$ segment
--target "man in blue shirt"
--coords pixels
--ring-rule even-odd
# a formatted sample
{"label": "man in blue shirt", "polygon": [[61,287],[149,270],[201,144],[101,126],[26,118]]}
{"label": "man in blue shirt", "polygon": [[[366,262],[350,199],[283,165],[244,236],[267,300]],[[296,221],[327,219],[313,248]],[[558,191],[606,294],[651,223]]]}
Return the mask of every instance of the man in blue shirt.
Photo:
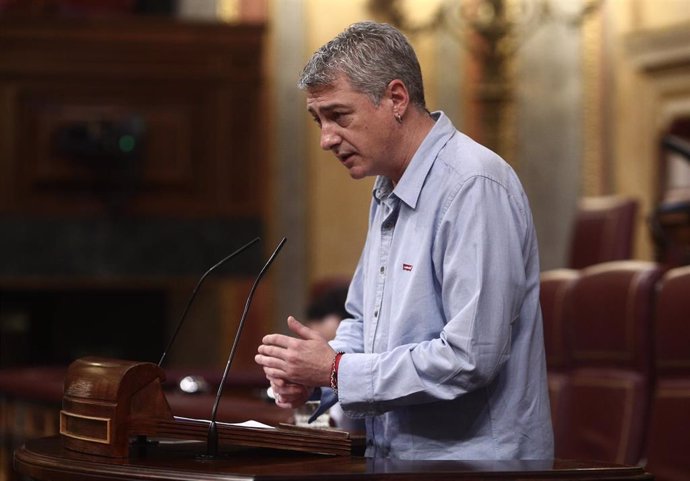
{"label": "man in blue shirt", "polygon": [[365,418],[367,437],[366,456],[417,459],[546,459],[554,457],[539,297],[539,265],[537,245],[529,204],[514,171],[499,157],[456,130],[444,113],[426,111],[421,73],[415,53],[403,35],[389,25],[363,22],[353,25],[313,54],[302,74],[299,86],[307,91],[307,108],[321,129],[321,147],[332,152],[355,179],[376,175],[366,242],[348,293],[346,308],[353,317],[342,320],[335,339],[328,343],[317,333],[289,316],[287,325],[296,337],[274,334],[266,335],[256,357],[271,383],[279,406],[293,408],[306,401],[316,386],[331,387],[347,416]]}

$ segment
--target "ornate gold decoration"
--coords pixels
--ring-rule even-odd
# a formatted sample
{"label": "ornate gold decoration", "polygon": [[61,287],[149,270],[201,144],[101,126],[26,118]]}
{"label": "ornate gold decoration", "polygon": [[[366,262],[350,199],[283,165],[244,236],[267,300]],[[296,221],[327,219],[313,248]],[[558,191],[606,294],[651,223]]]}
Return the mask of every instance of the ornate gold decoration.
{"label": "ornate gold decoration", "polygon": [[584,102],[583,103],[583,141],[582,182],[582,196],[600,196],[605,194],[607,190],[607,178],[606,165],[604,157],[604,139],[605,125],[601,53],[602,37],[602,17],[598,15],[584,22],[582,32],[582,77]]}
{"label": "ornate gold decoration", "polygon": [[401,0],[369,0],[368,7],[371,12],[404,31],[414,34],[446,29],[474,56],[481,72],[481,81],[476,87],[475,97],[478,103],[481,117],[479,137],[485,144],[505,157],[510,157],[513,141],[506,138],[515,131],[513,100],[514,81],[513,68],[515,54],[523,43],[546,21],[558,21],[578,28],[586,17],[598,9],[603,0],[586,0],[576,11],[567,11],[551,0],[489,0],[443,1],[425,23],[414,23],[407,17]]}

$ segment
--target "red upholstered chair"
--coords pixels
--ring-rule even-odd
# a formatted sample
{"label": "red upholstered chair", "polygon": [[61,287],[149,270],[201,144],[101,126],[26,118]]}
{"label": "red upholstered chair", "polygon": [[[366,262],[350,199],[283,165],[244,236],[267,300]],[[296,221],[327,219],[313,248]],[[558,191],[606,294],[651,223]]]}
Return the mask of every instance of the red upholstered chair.
{"label": "red upholstered chair", "polygon": [[561,418],[562,429],[566,434],[556,446],[556,457],[597,460],[635,465],[640,459],[648,418],[652,364],[652,308],[655,286],[661,274],[660,268],[654,263],[637,261],[620,261],[601,264],[583,269],[566,294],[568,337],[567,349],[572,368],[569,372],[565,406],[566,415]]}
{"label": "red upholstered chair", "polygon": [[564,434],[561,430],[563,411],[567,411],[563,406],[563,393],[566,389],[567,371],[569,364],[567,356],[565,329],[565,299],[567,291],[573,284],[579,275],[579,271],[570,269],[556,269],[542,272],[540,286],[540,297],[543,319],[544,337],[552,418],[556,445],[560,444],[560,439]]}
{"label": "red upholstered chair", "polygon": [[585,197],[580,200],[571,237],[568,268],[578,269],[599,263],[630,259],[632,254],[634,230],[638,204],[635,199],[618,196],[603,196],[601,197]]}
{"label": "red upholstered chair", "polygon": [[690,267],[686,266],[673,269],[666,273],[660,284],[657,300],[655,322],[655,365],[657,382],[654,390],[647,456],[647,469],[654,474],[657,481],[673,481],[690,480],[690,285]]}

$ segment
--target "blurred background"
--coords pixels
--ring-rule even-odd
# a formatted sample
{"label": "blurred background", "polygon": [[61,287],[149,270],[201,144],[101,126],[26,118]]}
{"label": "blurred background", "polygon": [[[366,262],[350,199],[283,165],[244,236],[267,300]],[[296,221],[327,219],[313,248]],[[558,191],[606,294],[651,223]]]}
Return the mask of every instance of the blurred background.
{"label": "blurred background", "polygon": [[659,146],[666,134],[688,135],[690,111],[690,3],[686,0],[261,0],[150,1],[1,0],[0,13],[0,366],[62,362],[93,352],[138,359],[157,359],[198,277],[222,257],[259,234],[264,242],[218,269],[198,296],[180,341],[189,345],[171,351],[169,363],[212,365],[223,362],[249,286],[264,260],[284,235],[289,241],[259,290],[248,338],[283,327],[288,313],[303,314],[311,286],[323,279],[352,274],[364,239],[372,179],[353,181],[331,155],[319,149],[317,129],[305,111],[304,94],[295,87],[297,75],[312,52],[354,21],[374,19],[402,27],[417,50],[423,70],[429,110],[444,110],[458,128],[497,151],[515,167],[530,198],[539,238],[543,271],[569,265],[578,205],[584,198],[616,196],[636,203],[629,257],[652,260],[656,254],[648,221],[669,188],[669,179],[689,183],[684,161],[669,166],[675,156]]}
{"label": "blurred background", "polygon": [[[430,110],[443,110],[461,130],[500,153],[517,170],[532,204],[544,271],[615,259],[654,260],[676,265],[688,263],[690,169],[687,156],[690,133],[690,0],[0,0],[0,368],[66,364],[86,354],[156,362],[169,339],[200,276],[220,259],[258,235],[263,241],[209,275],[167,359],[165,366],[217,370],[224,365],[251,283],[282,236],[288,242],[257,291],[232,371],[261,376],[252,360],[258,342],[268,331],[283,330],[287,314],[303,316],[313,287],[324,280],[349,278],[354,270],[365,236],[372,178],[354,182],[331,155],[319,149],[318,130],[305,110],[304,94],[296,88],[296,78],[312,52],[353,22],[370,19],[392,23],[406,32],[420,57]],[[595,243],[615,234],[582,228],[594,218],[609,219],[622,209],[623,235],[611,255],[586,259]]]}
{"label": "blurred background", "polygon": [[650,260],[657,256],[649,220],[674,184],[689,185],[687,163],[661,145],[668,134],[687,139],[690,114],[690,2],[684,0],[254,0],[156,1],[0,0],[0,366],[65,362],[89,353],[148,360],[158,358],[199,276],[219,259],[257,235],[264,241],[216,271],[201,291],[168,362],[211,367],[223,363],[250,284],[275,244],[285,235],[289,242],[259,289],[246,336],[248,347],[237,362],[252,370],[253,343],[269,330],[282,330],[287,314],[303,315],[311,286],[325,278],[351,276],[364,239],[372,178],[353,182],[335,159],[318,148],[318,132],[305,111],[304,94],[295,87],[296,77],[312,52],[351,23],[368,18],[395,24],[406,32],[421,58],[429,110],[444,110],[459,129],[496,150],[516,168],[530,198],[539,237],[543,270],[573,265],[571,249],[580,202],[590,198],[623,198],[635,203],[627,257]]}

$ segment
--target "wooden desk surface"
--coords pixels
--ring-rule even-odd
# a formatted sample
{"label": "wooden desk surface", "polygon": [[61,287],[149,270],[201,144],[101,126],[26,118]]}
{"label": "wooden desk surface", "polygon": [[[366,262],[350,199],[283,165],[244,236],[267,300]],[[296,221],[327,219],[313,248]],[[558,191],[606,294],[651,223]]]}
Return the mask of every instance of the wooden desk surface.
{"label": "wooden desk surface", "polygon": [[652,476],[639,467],[561,460],[533,461],[423,461],[377,460],[354,457],[331,457],[252,449],[235,449],[215,460],[206,460],[199,457],[205,450],[203,443],[175,442],[149,446],[142,452],[123,460],[109,460],[63,450],[58,436],[30,441],[15,452],[14,466],[17,471],[35,480],[45,481],[128,480],[166,481],[237,480],[339,480],[461,480],[513,479],[530,480],[653,480]]}

